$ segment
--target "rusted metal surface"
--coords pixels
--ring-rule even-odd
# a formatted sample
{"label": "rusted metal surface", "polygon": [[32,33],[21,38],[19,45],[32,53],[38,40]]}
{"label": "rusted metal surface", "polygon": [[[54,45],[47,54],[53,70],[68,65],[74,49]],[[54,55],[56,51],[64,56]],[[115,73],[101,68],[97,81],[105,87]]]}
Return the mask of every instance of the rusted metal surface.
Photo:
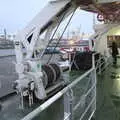
{"label": "rusted metal surface", "polygon": [[99,21],[110,22],[118,22],[120,19],[119,15],[120,13],[120,2],[116,1],[117,2],[107,2],[106,0],[106,4],[104,1],[104,3],[100,3],[96,1],[96,2],[92,0],[85,0],[87,1],[83,0],[75,0],[76,4],[79,6],[80,6],[81,9],[91,12],[96,13],[98,13],[98,19]]}

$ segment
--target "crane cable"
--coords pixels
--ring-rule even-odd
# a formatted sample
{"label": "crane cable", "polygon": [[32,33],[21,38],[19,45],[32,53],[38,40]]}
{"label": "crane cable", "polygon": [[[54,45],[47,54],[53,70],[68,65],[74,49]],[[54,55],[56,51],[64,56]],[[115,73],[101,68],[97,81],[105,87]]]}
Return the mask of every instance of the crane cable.
{"label": "crane cable", "polygon": [[52,41],[60,25],[64,18],[66,14],[66,13],[65,11],[60,21],[58,21],[58,24],[53,34],[48,43],[46,47],[42,53],[43,54],[39,57],[42,59],[44,55],[44,54],[47,49],[49,45]]}
{"label": "crane cable", "polygon": [[[54,51],[59,43],[61,39],[63,36],[63,35],[65,32],[68,26],[72,19],[72,18],[74,15],[77,8],[76,7],[72,14],[69,20],[64,29],[62,33],[55,46],[53,50]],[[49,63],[52,58],[53,54],[51,54],[48,60],[47,65]]]}

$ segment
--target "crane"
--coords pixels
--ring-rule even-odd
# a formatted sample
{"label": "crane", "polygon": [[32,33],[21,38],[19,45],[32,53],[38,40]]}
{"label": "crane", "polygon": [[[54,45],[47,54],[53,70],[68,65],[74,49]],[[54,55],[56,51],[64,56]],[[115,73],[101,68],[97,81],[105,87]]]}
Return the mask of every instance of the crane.
{"label": "crane", "polygon": [[[96,34],[98,34],[97,40],[98,39],[100,39],[101,35],[105,32],[109,30],[112,26],[108,24],[119,23],[120,18],[119,16],[120,12],[119,7],[120,9],[120,4],[119,0],[56,0],[54,1],[50,1],[38,15],[22,30],[16,35],[15,42],[16,64],[16,70],[19,76],[18,81],[17,79],[14,83],[14,87],[18,94],[19,92],[21,96],[21,97],[28,96],[30,97],[29,103],[32,104],[33,102],[33,92],[35,95],[35,97],[41,100],[45,99],[47,97],[46,88],[48,86],[52,83],[50,82],[58,81],[62,75],[62,72],[60,66],[55,63],[49,63],[49,62],[44,65],[42,65],[41,59],[44,54],[45,50],[51,42],[61,23],[63,21],[70,16],[69,20],[65,27],[63,31],[63,33],[58,41],[61,39],[67,27],[77,8],[98,14],[97,17],[98,21],[105,23],[109,25],[102,27],[107,29],[97,31]],[[39,37],[45,34],[44,38],[42,41]],[[40,51],[40,55],[38,56],[36,51]],[[52,74],[52,77],[48,74]]]}

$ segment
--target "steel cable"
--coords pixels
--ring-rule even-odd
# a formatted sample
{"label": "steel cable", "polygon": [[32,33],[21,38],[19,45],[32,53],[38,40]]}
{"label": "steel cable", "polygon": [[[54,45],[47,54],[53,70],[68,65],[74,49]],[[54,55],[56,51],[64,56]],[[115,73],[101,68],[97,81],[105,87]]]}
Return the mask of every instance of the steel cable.
{"label": "steel cable", "polygon": [[[72,17],[73,17],[76,10],[76,7],[74,11],[73,12],[73,13],[70,18],[64,29],[62,33],[55,46],[53,50],[54,51],[59,43],[61,39],[63,36],[63,35],[65,32],[68,26],[71,21]],[[49,63],[52,57],[52,54],[51,54],[49,59],[48,60],[47,65]]]}

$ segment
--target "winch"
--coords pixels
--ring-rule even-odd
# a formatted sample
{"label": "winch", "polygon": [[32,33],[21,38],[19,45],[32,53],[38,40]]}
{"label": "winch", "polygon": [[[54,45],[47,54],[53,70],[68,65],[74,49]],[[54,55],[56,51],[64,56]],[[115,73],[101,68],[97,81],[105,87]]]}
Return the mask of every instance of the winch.
{"label": "winch", "polygon": [[[60,67],[55,63],[44,64],[42,65],[38,62],[40,61],[32,61],[28,60],[30,61],[24,62],[23,67],[24,67],[23,69],[23,73],[25,74],[21,75],[22,77],[14,82],[13,87],[16,91],[18,93],[22,96],[20,97],[25,97],[30,96],[28,97],[32,99],[29,100],[30,105],[33,104],[33,98],[34,100],[33,95],[36,96],[34,97],[40,100],[44,100],[47,96],[47,94],[46,90],[49,89],[49,88],[54,86],[63,81],[62,76],[62,71]],[[58,88],[60,85],[64,85],[63,84],[59,84]]]}

